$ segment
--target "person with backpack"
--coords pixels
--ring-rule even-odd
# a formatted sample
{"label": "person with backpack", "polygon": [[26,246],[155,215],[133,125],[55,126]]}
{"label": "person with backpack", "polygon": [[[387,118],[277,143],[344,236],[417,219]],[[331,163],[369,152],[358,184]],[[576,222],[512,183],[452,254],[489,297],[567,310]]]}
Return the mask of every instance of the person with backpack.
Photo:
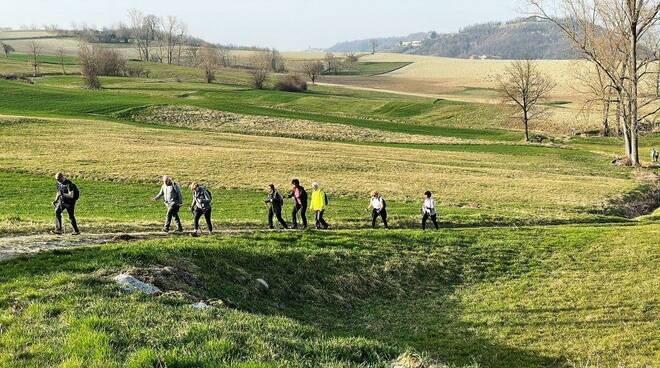
{"label": "person with backpack", "polygon": [[384,225],[384,229],[388,229],[386,205],[385,199],[382,197],[378,191],[374,191],[371,196],[370,203],[368,209],[372,210],[372,228],[375,228],[378,217],[381,217]]}
{"label": "person with backpack", "polygon": [[300,185],[300,181],[297,179],[293,179],[291,184],[293,186],[291,191],[288,196],[288,198],[293,198],[294,202],[292,213],[292,229],[298,229],[298,213],[300,213],[303,229],[307,229],[307,221],[306,214],[308,202],[308,195],[304,187]]}
{"label": "person with backpack", "polygon": [[54,175],[57,182],[57,191],[53,205],[55,209],[55,230],[50,232],[57,235],[63,234],[62,219],[62,213],[66,210],[73,230],[72,235],[79,235],[80,233],[75,215],[75,207],[80,195],[78,187],[71,181],[65,177],[61,172]]}
{"label": "person with backpack", "polygon": [[329,225],[325,220],[323,216],[326,208],[329,202],[328,201],[326,193],[320,189],[319,183],[314,182],[312,185],[313,190],[311,198],[311,210],[315,212],[316,228],[319,229],[328,229]]}
{"label": "person with backpack", "polygon": [[207,226],[208,234],[212,236],[213,228],[211,217],[212,207],[212,194],[206,187],[202,186],[195,182],[192,182],[190,186],[192,193],[192,201],[190,208],[194,219],[193,224],[195,233],[199,235],[199,221],[202,216],[204,216]]}
{"label": "person with backpack", "polygon": [[161,187],[160,192],[153,198],[154,202],[162,198],[167,209],[166,220],[163,230],[165,233],[169,232],[172,219],[174,219],[177,227],[177,232],[182,232],[183,230],[179,216],[179,210],[183,203],[183,197],[180,186],[175,182],[174,182],[170,176],[165,175],[163,178],[163,184]]}
{"label": "person with backpack", "polygon": [[429,218],[431,218],[433,224],[437,231],[439,227],[437,221],[436,200],[432,198],[432,194],[430,191],[426,191],[424,200],[422,208],[422,215],[423,213],[422,222],[422,229],[425,230],[426,228],[426,223]]}
{"label": "person with backpack", "polygon": [[655,148],[652,148],[650,153],[651,157],[651,162],[654,163],[658,163],[659,158],[660,154]]}
{"label": "person with backpack", "polygon": [[269,228],[274,229],[273,217],[276,217],[279,222],[284,229],[289,228],[285,221],[282,217],[282,208],[284,200],[283,196],[278,192],[273,184],[269,184],[268,194],[267,198],[265,202],[269,207],[268,218]]}

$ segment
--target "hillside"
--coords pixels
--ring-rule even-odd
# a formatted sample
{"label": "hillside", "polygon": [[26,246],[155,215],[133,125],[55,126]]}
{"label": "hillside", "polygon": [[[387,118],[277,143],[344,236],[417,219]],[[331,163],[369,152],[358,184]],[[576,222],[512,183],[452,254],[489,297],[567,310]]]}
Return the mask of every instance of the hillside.
{"label": "hillside", "polygon": [[[377,39],[379,44],[378,51],[421,55],[427,55],[460,58],[468,58],[485,56],[489,58],[512,59],[532,58],[537,59],[574,59],[576,55],[572,50],[569,43],[555,26],[547,22],[530,19],[520,19],[504,23],[494,22],[474,25],[464,28],[457,33],[441,34],[434,32],[412,34],[404,37],[394,37]],[[330,48],[331,52],[366,52],[371,51],[370,40],[360,40],[340,43]],[[420,44],[409,44],[418,40]]]}

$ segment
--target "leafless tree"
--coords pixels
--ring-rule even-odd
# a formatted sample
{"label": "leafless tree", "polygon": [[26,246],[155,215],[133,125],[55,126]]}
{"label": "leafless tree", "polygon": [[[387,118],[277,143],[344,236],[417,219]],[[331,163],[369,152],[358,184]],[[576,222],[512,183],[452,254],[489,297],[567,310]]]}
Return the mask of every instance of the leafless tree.
{"label": "leafless tree", "polygon": [[516,110],[516,114],[524,125],[525,139],[529,143],[529,121],[538,117],[548,110],[541,104],[546,100],[547,96],[556,85],[550,78],[539,71],[536,64],[532,60],[513,61],[506,69],[503,75],[498,76],[499,89],[506,103],[514,106]]}
{"label": "leafless tree", "polygon": [[251,57],[249,74],[251,75],[252,86],[257,89],[263,89],[265,86],[265,84],[269,78],[270,71],[272,70],[272,58],[270,52],[263,52],[255,54]]}
{"label": "leafless tree", "polygon": [[325,69],[324,64],[320,61],[308,61],[303,64],[302,68],[305,75],[311,80],[314,85],[316,82],[321,75]]}
{"label": "leafless tree", "polygon": [[32,41],[29,45],[29,62],[33,69],[33,76],[36,77],[39,75],[40,66],[41,64],[41,59],[42,47],[37,41]]}
{"label": "leafless tree", "polygon": [[101,84],[99,77],[100,72],[99,69],[98,61],[96,57],[94,47],[85,42],[81,42],[80,44],[78,53],[81,73],[85,87],[92,89],[101,89]]}
{"label": "leafless tree", "polygon": [[65,75],[67,74],[65,67],[65,52],[64,48],[61,47],[56,50],[56,53],[59,60],[62,70],[62,74]]}
{"label": "leafless tree", "polygon": [[325,54],[325,57],[326,69],[330,72],[337,74],[340,65],[340,61],[333,53],[329,52]]}
{"label": "leafless tree", "polygon": [[195,46],[190,46],[186,48],[186,58],[189,65],[194,66],[198,66],[200,62],[200,48]]}
{"label": "leafless tree", "polygon": [[[611,136],[610,118],[612,111],[612,105],[619,103],[615,91],[615,87],[611,84],[609,80],[600,69],[594,67],[593,64],[589,64],[584,67],[576,69],[576,79],[580,82],[576,87],[577,92],[585,96],[584,110],[588,111],[597,106],[601,108],[602,115],[601,118],[601,134],[604,136]],[[616,130],[619,131],[618,125]]]}
{"label": "leafless tree", "polygon": [[652,45],[653,32],[658,26],[660,7],[660,0],[560,0],[549,3],[544,0],[528,0],[536,16],[550,21],[559,27],[585,59],[594,64],[609,80],[617,96],[622,117],[622,128],[626,154],[632,166],[640,165],[638,136],[640,123],[649,118],[654,118],[660,110],[657,94],[640,93],[640,87],[644,80],[655,75],[654,66],[659,60],[660,53],[657,47]]}
{"label": "leafless tree", "polygon": [[376,50],[379,45],[379,43],[377,39],[372,39],[368,42],[370,42],[371,50],[372,50],[372,54],[375,54],[376,52]]}
{"label": "leafless tree", "polygon": [[160,27],[159,36],[159,47],[164,48],[164,61],[168,64],[173,64],[175,59],[176,53],[185,40],[186,30],[187,29],[184,23],[179,20],[176,16],[168,16],[168,17],[161,19],[158,23]]}
{"label": "leafless tree", "polygon": [[215,71],[218,66],[219,62],[217,50],[215,47],[208,45],[201,48],[200,55],[200,61],[199,66],[201,69],[206,83],[212,83],[215,79]]}
{"label": "leafless tree", "polygon": [[132,9],[128,12],[130,20],[130,27],[140,59],[144,61],[151,61],[150,49],[153,43],[156,40],[159,26],[159,18],[153,15],[145,15],[141,12],[135,9]]}

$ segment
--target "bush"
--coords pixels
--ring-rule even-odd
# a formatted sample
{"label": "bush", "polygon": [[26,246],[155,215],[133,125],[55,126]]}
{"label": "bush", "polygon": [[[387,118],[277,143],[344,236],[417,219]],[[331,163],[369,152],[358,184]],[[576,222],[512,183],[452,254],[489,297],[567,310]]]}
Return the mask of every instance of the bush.
{"label": "bush", "polygon": [[249,71],[250,74],[252,78],[252,84],[254,88],[259,89],[263,89],[265,84],[268,79],[269,73],[267,72],[269,71],[264,68],[257,68]]}
{"label": "bush", "polygon": [[283,77],[276,83],[275,88],[280,91],[293,92],[303,92],[307,91],[307,83],[304,78],[300,75],[296,74],[288,74]]}

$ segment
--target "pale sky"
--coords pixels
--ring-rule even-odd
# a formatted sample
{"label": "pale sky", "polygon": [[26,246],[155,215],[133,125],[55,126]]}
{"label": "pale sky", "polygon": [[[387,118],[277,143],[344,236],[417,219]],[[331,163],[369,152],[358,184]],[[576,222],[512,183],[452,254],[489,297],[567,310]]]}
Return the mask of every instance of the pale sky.
{"label": "pale sky", "polygon": [[215,43],[276,47],[283,50],[302,50],[310,47],[325,48],[341,41],[386,36],[401,36],[416,32],[435,30],[441,33],[457,31],[461,27],[480,22],[508,20],[520,16],[520,0],[296,0],[98,0],[0,0],[3,5],[0,14],[0,27],[19,27],[23,25],[55,24],[69,28],[72,22],[85,23],[99,27],[108,26],[127,20],[127,10],[133,8],[159,16],[176,15],[187,23],[191,34]]}

